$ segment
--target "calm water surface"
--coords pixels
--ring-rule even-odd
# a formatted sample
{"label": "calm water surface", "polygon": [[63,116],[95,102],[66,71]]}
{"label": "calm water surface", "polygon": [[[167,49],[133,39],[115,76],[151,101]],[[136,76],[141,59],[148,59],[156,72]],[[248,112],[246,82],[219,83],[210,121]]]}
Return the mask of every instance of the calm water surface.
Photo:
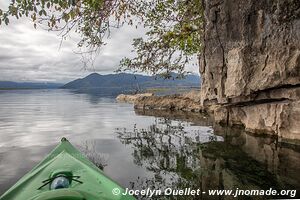
{"label": "calm water surface", "polygon": [[[300,153],[298,146],[277,143],[275,138],[255,137],[239,130],[229,130],[213,126],[205,116],[193,115],[184,113],[148,112],[134,111],[133,105],[124,103],[116,103],[113,97],[104,97],[100,95],[80,94],[62,90],[24,90],[22,91],[0,91],[0,195],[4,192],[43,158],[57,145],[62,137],[66,137],[97,164],[104,166],[104,172],[124,187],[140,189],[149,187],[158,189],[167,187],[178,188],[192,187],[204,190],[226,188],[275,188],[300,189]],[[206,199],[205,195],[193,199]]]}

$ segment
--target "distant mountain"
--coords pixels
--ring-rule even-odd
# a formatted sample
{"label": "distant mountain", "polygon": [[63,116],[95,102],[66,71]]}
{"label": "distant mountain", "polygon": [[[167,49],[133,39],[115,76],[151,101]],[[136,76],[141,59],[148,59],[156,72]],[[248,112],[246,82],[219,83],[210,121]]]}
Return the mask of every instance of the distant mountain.
{"label": "distant mountain", "polygon": [[75,80],[68,83],[60,88],[69,89],[85,90],[102,89],[113,88],[122,90],[132,90],[136,89],[138,90],[147,88],[158,87],[200,87],[200,77],[196,75],[189,75],[184,79],[176,79],[176,74],[172,74],[173,78],[169,79],[164,79],[160,77],[156,76],[151,76],[137,75],[125,73],[102,75],[96,73],[92,73],[84,78]]}
{"label": "distant mountain", "polygon": [[25,82],[20,82],[4,81],[0,81],[0,89],[53,89],[61,87],[64,84],[56,83],[43,83]]}

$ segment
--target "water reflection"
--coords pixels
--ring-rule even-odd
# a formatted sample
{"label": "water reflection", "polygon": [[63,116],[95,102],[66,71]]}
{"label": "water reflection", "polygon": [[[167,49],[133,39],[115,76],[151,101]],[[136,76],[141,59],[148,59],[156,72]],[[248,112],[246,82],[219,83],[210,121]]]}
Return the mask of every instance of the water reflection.
{"label": "water reflection", "polygon": [[178,120],[183,121],[192,122],[192,125],[197,126],[206,126],[211,127],[213,126],[213,122],[208,115],[204,114],[195,113],[191,112],[177,111],[157,110],[145,110],[135,109],[135,113],[136,115],[147,116],[151,116],[165,118],[169,120]]}
{"label": "water reflection", "polygon": [[[73,144],[87,147],[85,150],[91,155],[90,159],[95,161],[100,167],[104,164],[104,172],[110,177],[118,182],[124,187],[128,187],[140,177],[146,179],[154,177],[154,173],[146,168],[138,165],[135,158],[133,157],[135,148],[130,145],[121,145],[120,140],[115,133],[115,129],[123,130],[125,127],[127,132],[134,132],[134,127],[138,130],[142,129],[147,130],[155,124],[159,123],[158,128],[165,125],[164,117],[160,117],[136,115],[131,104],[117,104],[114,98],[111,98],[89,94],[76,93],[63,90],[28,90],[24,91],[10,91],[0,92],[0,194],[2,194],[21,177],[29,171],[51,151],[58,143],[62,137],[68,138]],[[165,122],[171,124],[166,131],[168,132],[172,131],[181,138],[186,137],[183,141],[187,141],[191,138],[196,142],[213,135],[211,126],[200,125],[196,125],[192,122],[180,121],[169,119]],[[103,156],[105,162],[102,163],[103,159],[98,155]],[[180,143],[181,146],[188,142]]]}
{"label": "water reflection", "polygon": [[53,146],[31,146],[31,148],[17,147],[12,146],[4,149],[0,147],[0,172],[1,176],[0,181],[0,195],[1,195],[21,178],[27,172],[35,165],[55,147]]}
{"label": "water reflection", "polygon": [[[45,91],[16,91],[0,92],[0,195],[49,153],[62,137],[66,137],[74,144],[81,145],[94,162],[100,161],[105,173],[124,187],[141,188],[184,188],[188,187],[204,189],[232,188],[237,186],[241,188],[265,188],[271,186],[275,188],[300,189],[299,163],[300,159],[299,147],[277,142],[276,138],[256,137],[238,129],[232,130],[214,126],[210,119],[206,116],[182,112],[150,111],[134,111],[131,104],[117,104],[114,99],[96,95],[76,93],[61,90]],[[201,196],[194,199],[217,199],[212,197]],[[177,199],[190,199],[194,197],[177,197]]]}
{"label": "water reflection", "polygon": [[[140,177],[131,184],[132,188],[137,189],[145,189],[150,188],[155,189],[178,188],[199,188],[201,164],[198,156],[199,150],[199,144],[215,141],[223,141],[222,137],[214,135],[204,128],[197,130],[189,131],[186,121],[173,120],[166,118],[156,118],[155,123],[154,123],[146,129],[139,129],[134,126],[132,131],[128,131],[127,128],[119,129],[116,131],[121,142],[125,145],[130,145],[133,149],[133,156],[135,164],[152,172],[154,174],[150,177]],[[184,199],[198,199],[195,197],[180,197]],[[155,197],[163,199],[166,197]]]}
{"label": "water reflection", "polygon": [[93,105],[96,105],[103,102],[103,97],[111,99],[113,99],[117,96],[116,94],[106,90],[102,91],[99,89],[92,89],[88,90],[65,90],[72,94],[80,96],[82,96],[84,95],[89,102]]}
{"label": "water reflection", "polygon": [[300,146],[295,145],[286,143],[280,143],[276,138],[268,137],[259,137],[238,129],[232,129],[225,131],[221,128],[216,127],[215,129],[216,134],[221,135],[226,138],[226,143],[239,148],[244,152],[252,159],[260,163],[264,166],[266,170],[275,175],[280,186],[285,188],[296,189],[300,189]]}
{"label": "water reflection", "polygon": [[[125,145],[131,145],[134,149],[133,157],[136,164],[152,172],[154,176],[150,178],[144,179],[140,177],[132,184],[132,188],[139,189],[144,189],[148,188],[157,189],[161,189],[171,187],[180,189],[188,187],[207,191],[210,189],[262,189],[266,190],[270,188],[277,189],[299,190],[300,186],[300,154],[299,147],[277,142],[276,138],[254,136],[240,129],[228,129],[216,126],[214,128],[214,134],[208,135],[207,132],[199,132],[194,134],[184,131],[184,127],[178,119],[182,118],[186,120],[186,113],[169,113],[165,111],[141,111],[137,110],[136,113],[162,117],[157,119],[157,121],[146,129],[138,129],[134,126],[133,131],[127,131],[127,129],[119,129],[117,132],[121,142]],[[231,196],[223,197],[209,196],[201,194],[203,196],[193,197],[169,197],[173,199],[231,199]],[[207,118],[199,115],[188,115],[189,120],[199,124],[210,124]],[[257,196],[253,197],[247,196],[241,196],[235,199],[265,199],[266,197]],[[152,199],[165,199],[165,197],[158,196]],[[275,196],[283,198],[288,196]],[[173,120],[177,120],[175,124]],[[148,199],[145,197],[140,199]]]}

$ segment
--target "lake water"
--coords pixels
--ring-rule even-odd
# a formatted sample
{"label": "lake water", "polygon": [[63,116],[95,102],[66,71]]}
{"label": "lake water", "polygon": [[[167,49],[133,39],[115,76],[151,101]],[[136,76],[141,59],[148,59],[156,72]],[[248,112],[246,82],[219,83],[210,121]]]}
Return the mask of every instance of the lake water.
{"label": "lake water", "polygon": [[[161,111],[152,112],[134,111],[133,105],[125,103],[116,103],[114,97],[104,97],[104,95],[75,93],[67,90],[21,90],[17,91],[0,91],[0,194],[2,194],[50,152],[59,142],[61,138],[65,137],[79,148],[98,165],[104,166],[104,172],[124,187],[137,189],[152,188],[184,188],[189,187],[206,191],[210,189],[270,189],[268,188],[298,190],[300,186],[300,147],[294,145],[278,143],[276,138],[262,137],[256,137],[237,129],[225,129],[212,125],[208,118],[199,114],[189,114],[181,112],[170,113]],[[177,197],[177,199],[220,199],[216,197],[203,195],[196,197]],[[244,195],[238,199],[245,199]]]}

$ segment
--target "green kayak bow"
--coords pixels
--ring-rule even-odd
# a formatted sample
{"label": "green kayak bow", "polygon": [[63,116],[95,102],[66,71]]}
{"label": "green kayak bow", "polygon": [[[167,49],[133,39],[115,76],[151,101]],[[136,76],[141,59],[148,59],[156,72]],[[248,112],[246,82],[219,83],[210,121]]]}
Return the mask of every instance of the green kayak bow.
{"label": "green kayak bow", "polygon": [[75,148],[67,139],[63,138],[58,146],[42,161],[28,173],[24,176],[13,186],[5,193],[0,198],[0,200],[134,200],[134,197],[127,195],[122,195],[125,190],[115,182],[108,177]]}

